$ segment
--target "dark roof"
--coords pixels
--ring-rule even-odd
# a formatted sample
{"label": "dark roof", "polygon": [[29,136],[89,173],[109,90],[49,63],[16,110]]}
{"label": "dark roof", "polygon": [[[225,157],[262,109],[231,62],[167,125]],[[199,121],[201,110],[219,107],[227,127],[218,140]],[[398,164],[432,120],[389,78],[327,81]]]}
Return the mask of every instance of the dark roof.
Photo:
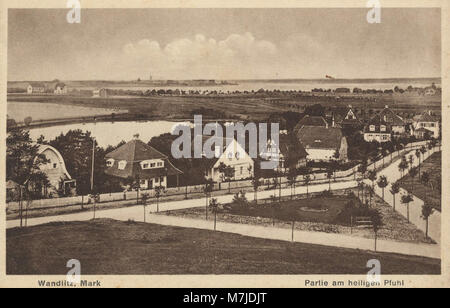
{"label": "dark roof", "polygon": [[405,123],[403,119],[399,116],[394,113],[390,108],[386,106],[379,114],[383,119],[386,117],[386,123],[389,125],[405,125]]}
{"label": "dark roof", "polygon": [[64,88],[66,85],[63,83],[58,83],[55,85],[55,89],[58,87]]}
{"label": "dark roof", "polygon": [[116,160],[125,160],[128,162],[140,162],[144,160],[157,159],[167,159],[168,157],[145,143],[138,139],[134,139],[121,146],[115,150],[105,155],[106,158],[112,158]]}
{"label": "dark roof", "polygon": [[[142,179],[168,175],[175,175],[182,174],[182,171],[173,166],[168,157],[140,140],[134,139],[115,150],[105,155],[106,159],[114,159],[114,164],[106,169],[105,173],[114,176],[122,178],[138,177]],[[146,160],[153,160],[155,159],[159,159],[164,161],[164,168],[142,169],[139,163]],[[125,169],[123,170],[118,169],[118,164],[121,160],[127,162]]]}
{"label": "dark roof", "polygon": [[438,122],[438,121],[434,116],[429,114],[428,112],[425,112],[419,117],[418,122]]}
{"label": "dark roof", "polygon": [[288,157],[289,155],[293,155],[298,159],[306,158],[308,154],[305,149],[304,147],[295,136],[296,135],[290,134],[282,134],[279,137],[280,148],[279,146],[280,152],[284,155],[282,156]]}
{"label": "dark roof", "polygon": [[339,149],[342,141],[343,136],[341,128],[331,127],[328,128],[324,127],[304,126],[296,132],[296,136],[301,143],[306,149],[310,148],[333,149]]}
{"label": "dark roof", "polygon": [[[364,129],[364,132],[367,133],[380,133],[381,131],[380,129],[382,124],[383,125],[386,126],[386,131],[381,132],[387,134],[391,132],[391,128],[389,124],[381,117],[381,114],[377,114],[370,119]],[[374,131],[370,131],[370,126],[373,125],[375,126],[375,130]]]}
{"label": "dark roof", "polygon": [[45,84],[40,82],[30,82],[29,85],[31,85],[33,87],[44,87],[45,89]]}

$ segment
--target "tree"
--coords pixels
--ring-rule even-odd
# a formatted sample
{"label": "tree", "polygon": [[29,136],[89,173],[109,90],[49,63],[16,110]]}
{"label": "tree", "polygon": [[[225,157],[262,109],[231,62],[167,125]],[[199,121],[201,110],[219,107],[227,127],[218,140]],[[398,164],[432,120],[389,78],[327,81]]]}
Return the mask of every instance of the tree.
{"label": "tree", "polygon": [[224,181],[228,181],[229,185],[229,193],[231,193],[231,181],[235,176],[235,169],[232,167],[227,165],[222,162],[221,162],[219,166],[218,170],[221,174],[221,176]]}
{"label": "tree", "polygon": [[421,217],[426,221],[426,237],[428,237],[429,227],[429,217],[433,214],[434,210],[432,206],[430,204],[426,203],[422,206],[422,213]]}
{"label": "tree", "polygon": [[150,197],[148,193],[143,193],[141,197],[141,201],[143,206],[144,212],[144,224],[146,221],[146,211],[147,201],[148,201]]}
{"label": "tree", "polygon": [[[295,194],[295,187],[296,183],[297,175],[296,169],[292,168],[290,168],[287,177],[288,185],[290,186],[291,190],[291,199],[293,199],[293,197]],[[293,191],[294,189],[294,193]]]}
{"label": "tree", "polygon": [[378,233],[383,224],[382,220],[382,216],[379,210],[371,210],[370,213],[370,217],[374,233],[375,237],[374,235],[375,245],[374,250],[377,251],[377,243]]}
{"label": "tree", "polygon": [[307,198],[309,198],[309,190],[308,186],[311,181],[311,177],[310,174],[306,174],[303,176],[304,184],[305,186],[306,184],[307,194]]}
{"label": "tree", "polygon": [[331,193],[331,178],[333,177],[334,171],[330,168],[328,168],[326,174],[327,177],[329,182],[329,190]]}
{"label": "tree", "polygon": [[8,134],[6,141],[6,179],[11,180],[19,184],[20,190],[19,210],[20,222],[21,228],[23,224],[23,207],[22,196],[32,197],[33,198],[42,196],[42,191],[37,195],[35,194],[39,188],[48,186],[48,177],[40,170],[40,166],[48,162],[48,159],[43,155],[39,154],[39,145],[35,144],[30,137],[29,132],[21,129],[13,129]]}
{"label": "tree", "polygon": [[217,215],[217,213],[219,208],[219,204],[217,199],[215,198],[213,198],[210,200],[209,207],[214,215],[214,231],[216,231]]}
{"label": "tree", "polygon": [[163,186],[156,186],[154,190],[155,190],[155,197],[157,201],[157,212],[159,212],[159,201],[163,194],[166,192]]}
{"label": "tree", "polygon": [[395,212],[396,202],[396,193],[397,195],[400,191],[400,186],[398,182],[392,183],[390,191],[393,196],[393,209]]}
{"label": "tree", "polygon": [[272,210],[272,218],[273,226],[275,226],[275,218],[277,213],[276,213],[280,208],[280,203],[277,198],[276,195],[271,195],[270,198],[272,202],[271,204]]}
{"label": "tree", "polygon": [[408,167],[408,162],[406,161],[406,157],[402,157],[402,159],[398,167],[400,172],[401,172],[402,176],[403,179],[404,176],[404,172]]}
{"label": "tree", "polygon": [[100,201],[100,194],[96,192],[93,192],[93,193],[89,195],[89,197],[93,202],[93,219],[97,218],[96,217],[96,206]]}
{"label": "tree", "polygon": [[384,201],[384,191],[386,187],[387,187],[389,183],[386,177],[387,176],[380,176],[378,182],[377,181],[378,187],[380,187],[382,190],[382,198]]}
{"label": "tree", "polygon": [[409,208],[409,204],[414,201],[413,197],[410,193],[403,195],[401,198],[401,203],[406,205],[407,207],[407,218],[408,222],[410,221]]}
{"label": "tree", "polygon": [[374,184],[377,178],[377,172],[374,170],[370,170],[368,173],[368,179],[371,180],[372,184],[372,188],[374,188],[375,184]]}
{"label": "tree", "polygon": [[261,183],[259,179],[255,176],[254,176],[252,180],[252,183],[254,192],[254,196],[255,204],[259,203],[258,202],[258,195],[257,195],[259,187]]}
{"label": "tree", "polygon": [[414,157],[413,155],[410,155],[408,161],[411,169],[412,167],[413,169]]}
{"label": "tree", "polygon": [[418,159],[419,164],[418,165],[419,170],[418,175],[419,173],[419,177],[420,179],[420,175],[421,159],[421,153],[420,149],[416,149],[415,154]]}
{"label": "tree", "polygon": [[409,171],[409,175],[411,176],[412,180],[411,191],[414,191],[414,180],[418,173],[418,168],[416,167],[412,167]]}
{"label": "tree", "polygon": [[364,201],[364,182],[361,180],[359,180],[358,183],[358,199],[360,195],[360,190],[361,192],[361,200]]}
{"label": "tree", "polygon": [[363,159],[361,163],[358,168],[358,173],[359,171],[362,175],[363,179],[365,178],[365,173],[366,175],[368,165],[367,160],[368,159]]}
{"label": "tree", "polygon": [[205,182],[205,187],[204,185],[203,191],[205,195],[206,201],[206,209],[205,214],[206,216],[206,220],[208,220],[208,208],[209,202],[208,204],[209,197],[210,197],[213,190],[214,184],[214,183],[212,179],[207,179]]}

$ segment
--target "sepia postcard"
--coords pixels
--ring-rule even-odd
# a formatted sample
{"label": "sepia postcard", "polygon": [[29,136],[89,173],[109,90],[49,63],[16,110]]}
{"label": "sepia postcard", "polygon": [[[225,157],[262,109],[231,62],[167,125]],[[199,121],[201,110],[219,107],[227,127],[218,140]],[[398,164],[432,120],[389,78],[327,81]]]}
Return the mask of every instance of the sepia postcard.
{"label": "sepia postcard", "polygon": [[[445,208],[449,198],[449,128],[449,1],[391,1],[371,0],[339,1],[87,1],[81,0],[1,1],[1,49],[0,244],[0,287],[65,288],[71,287],[296,288],[337,287],[363,288],[450,287],[449,264],[449,216]],[[254,293],[219,295],[189,292],[175,299],[180,303],[264,304],[271,291]]]}

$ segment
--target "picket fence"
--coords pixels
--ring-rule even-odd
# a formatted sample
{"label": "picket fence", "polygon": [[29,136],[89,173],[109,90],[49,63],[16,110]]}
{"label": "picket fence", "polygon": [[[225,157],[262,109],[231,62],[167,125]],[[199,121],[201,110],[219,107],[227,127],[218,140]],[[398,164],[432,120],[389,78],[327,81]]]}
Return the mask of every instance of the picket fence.
{"label": "picket fence", "polygon": [[[88,196],[75,196],[69,197],[33,200],[28,208],[37,209],[41,209],[79,205],[85,204],[91,201]],[[380,168],[388,164],[404,153],[420,147],[427,144],[425,141],[408,144],[400,153],[396,152],[392,153],[377,161],[368,165],[368,170]],[[99,202],[103,203],[116,201],[137,200],[137,192],[133,191],[119,192],[100,194]],[[184,186],[173,188],[167,188],[163,196],[189,195],[203,193],[204,185],[195,185],[193,186]],[[213,189],[215,191],[242,188],[248,188],[252,187],[252,180],[243,180],[241,181],[235,181],[227,183],[215,183]],[[347,170],[335,172],[332,181],[349,179],[350,175],[355,180],[358,176],[358,172],[359,164]],[[313,182],[323,182],[328,180],[326,173],[315,173],[310,175]],[[6,211],[11,212],[18,211],[20,206],[19,202],[10,202],[6,204]],[[155,190],[142,190],[138,193],[140,197],[144,192],[148,194],[150,198],[155,198]],[[266,179],[262,184],[260,189],[265,189],[264,185],[271,185],[272,179]],[[281,177],[281,186],[288,186],[288,181],[286,177]],[[303,176],[297,176],[296,183],[303,184]]]}

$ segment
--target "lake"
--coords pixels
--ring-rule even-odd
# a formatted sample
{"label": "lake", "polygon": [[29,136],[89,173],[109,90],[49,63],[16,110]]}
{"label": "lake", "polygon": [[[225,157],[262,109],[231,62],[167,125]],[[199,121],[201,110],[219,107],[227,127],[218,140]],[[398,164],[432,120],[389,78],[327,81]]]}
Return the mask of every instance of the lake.
{"label": "lake", "polygon": [[7,102],[7,114],[9,118],[14,119],[17,123],[22,123],[26,117],[32,117],[33,120],[39,120],[60,119],[78,117],[91,116],[108,115],[114,113],[126,113],[128,110],[119,110],[111,108],[105,108],[85,107],[72,105],[52,103],[24,102]]}
{"label": "lake", "polygon": [[[84,131],[90,131],[97,141],[98,145],[105,148],[109,145],[115,146],[123,140],[127,142],[131,140],[135,134],[139,134],[142,141],[147,142],[153,137],[155,137],[165,133],[171,133],[174,127],[181,124],[180,122],[160,121],[152,121],[140,122],[133,121],[129,122],[104,122],[79,124],[60,125],[51,127],[37,128],[30,129],[30,136],[33,140],[37,140],[42,134],[46,140],[51,140],[61,134],[65,134],[70,130],[80,129]],[[187,123],[182,123],[186,125],[191,125]]]}

